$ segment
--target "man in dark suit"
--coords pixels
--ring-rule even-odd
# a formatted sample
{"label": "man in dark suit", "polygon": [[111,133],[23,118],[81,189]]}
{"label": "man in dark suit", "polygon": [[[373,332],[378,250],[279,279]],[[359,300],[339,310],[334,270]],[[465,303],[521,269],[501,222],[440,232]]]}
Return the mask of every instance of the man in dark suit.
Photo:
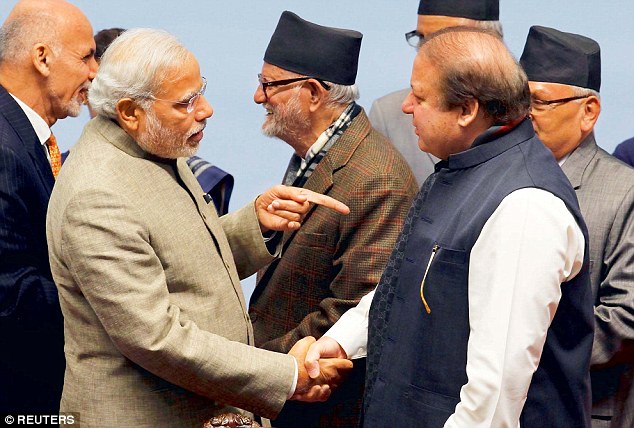
{"label": "man in dark suit", "polygon": [[630,138],[617,145],[612,155],[631,166],[634,166],[634,138]]}
{"label": "man in dark suit", "polygon": [[57,120],[78,115],[86,99],[86,93],[97,69],[94,54],[95,47],[90,23],[78,8],[62,0],[26,1],[17,4],[0,29],[0,350],[0,412],[33,412],[54,414],[58,412],[64,374],[63,327],[57,292],[50,272],[45,231],[45,218],[50,194],[60,165],[59,150],[52,141],[50,128]]}
{"label": "man in dark suit", "polygon": [[530,30],[521,60],[528,76],[532,102],[531,116],[537,136],[552,152],[575,189],[582,213],[589,230],[590,277],[595,300],[595,332],[591,363],[593,403],[592,427],[626,428],[634,426],[634,368],[631,345],[634,340],[634,170],[607,153],[596,144],[593,130],[601,110],[600,95],[601,71],[600,48],[597,42],[581,35],[563,32],[550,28],[535,26]]}
{"label": "man in dark suit", "polygon": [[[289,12],[283,12],[265,54],[259,85],[253,99],[268,111],[263,127],[264,134],[281,139],[295,150],[284,183],[337,197],[351,208],[348,217],[318,207],[309,212],[300,231],[283,234],[284,250],[281,257],[259,272],[257,284],[250,302],[250,316],[253,323],[256,346],[286,353],[296,341],[306,336],[320,337],[342,314],[375,286],[383,270],[416,190],[414,178],[406,162],[387,140],[372,128],[363,110],[355,101],[358,96],[355,84],[358,57],[362,35],[356,31],[328,28],[308,22]],[[357,425],[364,383],[364,363],[358,361],[350,378],[326,403],[288,403],[273,424],[277,427],[352,427]]]}

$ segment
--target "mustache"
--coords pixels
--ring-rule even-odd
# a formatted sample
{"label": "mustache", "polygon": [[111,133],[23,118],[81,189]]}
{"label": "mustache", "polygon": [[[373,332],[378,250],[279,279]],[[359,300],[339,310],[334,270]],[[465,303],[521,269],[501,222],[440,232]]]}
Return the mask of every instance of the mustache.
{"label": "mustache", "polygon": [[188,138],[202,131],[206,128],[207,122],[207,121],[205,118],[203,121],[198,124],[195,128],[191,130],[189,135]]}
{"label": "mustache", "polygon": [[87,105],[89,104],[88,95],[88,93],[91,87],[91,81],[87,81],[82,84],[78,92],[81,94],[82,91],[84,91],[84,94],[82,98],[82,104]]}

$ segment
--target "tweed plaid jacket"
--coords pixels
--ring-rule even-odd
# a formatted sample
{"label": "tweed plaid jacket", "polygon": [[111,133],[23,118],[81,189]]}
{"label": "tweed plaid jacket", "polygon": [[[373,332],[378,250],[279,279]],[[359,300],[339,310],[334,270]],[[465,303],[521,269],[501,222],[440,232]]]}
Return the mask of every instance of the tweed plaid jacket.
{"label": "tweed plaid jacket", "polygon": [[[300,230],[285,234],[283,256],[258,272],[258,281],[250,302],[250,314],[254,329],[256,346],[280,352],[287,352],[297,340],[310,335],[319,339],[346,310],[352,307],[377,284],[390,254],[416,191],[415,179],[407,163],[388,141],[371,127],[366,115],[362,110],[324,157],[303,187],[328,195],[348,204],[351,214],[345,216],[319,206],[313,207],[306,217]],[[344,427],[356,426],[362,396],[364,375],[364,362],[355,361],[354,373],[326,403],[287,403],[273,426],[313,426]]]}

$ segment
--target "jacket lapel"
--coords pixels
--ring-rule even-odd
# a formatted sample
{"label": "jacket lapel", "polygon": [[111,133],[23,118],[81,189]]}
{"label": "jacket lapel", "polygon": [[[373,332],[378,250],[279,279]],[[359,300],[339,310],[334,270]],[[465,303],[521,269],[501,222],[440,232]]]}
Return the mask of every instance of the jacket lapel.
{"label": "jacket lapel", "polygon": [[50,196],[54,183],[54,178],[52,174],[51,168],[38,138],[29,120],[24,112],[10,94],[0,84],[0,112],[7,120],[23,143],[32,161],[44,187]]}
{"label": "jacket lapel", "polygon": [[569,157],[562,166],[562,169],[576,191],[578,189],[582,186],[583,177],[587,168],[594,157],[595,157],[598,150],[593,133],[590,133],[575,150],[571,153]]}
{"label": "jacket lapel", "polygon": [[[234,265],[232,252],[214,206],[205,200],[203,191],[188,165],[185,158],[178,158],[176,164],[176,172],[185,189],[186,189],[194,201],[199,213],[211,235],[218,252],[231,279],[234,291],[240,303],[245,314],[247,313],[247,306],[236,269],[229,267]],[[249,336],[253,335],[249,327]]]}

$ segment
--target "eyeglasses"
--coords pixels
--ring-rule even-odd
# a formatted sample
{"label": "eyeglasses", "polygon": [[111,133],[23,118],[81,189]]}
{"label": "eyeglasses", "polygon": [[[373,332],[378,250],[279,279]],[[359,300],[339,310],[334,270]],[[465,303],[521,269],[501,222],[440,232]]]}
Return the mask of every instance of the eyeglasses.
{"label": "eyeglasses", "polygon": [[405,33],[405,37],[408,44],[414,48],[418,48],[424,39],[424,35],[418,32],[417,30],[415,30]]}
{"label": "eyeglasses", "polygon": [[187,105],[186,109],[187,113],[191,113],[194,109],[197,102],[199,98],[205,94],[207,83],[206,77],[202,77],[203,84],[200,90],[192,96],[189,100],[185,101],[177,101],[158,98],[153,96],[149,96],[148,98],[158,101],[163,101],[181,105]]}
{"label": "eyeglasses", "polygon": [[581,99],[587,98],[591,95],[583,95],[581,96],[576,96],[557,99],[551,100],[543,100],[531,97],[530,104],[532,110],[540,111],[544,111],[548,110],[551,105],[550,110],[560,105],[576,100]]}
{"label": "eyeglasses", "polygon": [[318,81],[324,89],[329,90],[331,86],[327,84],[327,83],[320,79],[312,77],[303,77],[287,79],[280,80],[274,81],[263,81],[263,78],[261,74],[258,74],[258,79],[259,83],[262,87],[265,97],[268,101],[268,95],[266,89],[269,87],[281,86],[301,81],[304,81],[309,79],[313,79]]}

